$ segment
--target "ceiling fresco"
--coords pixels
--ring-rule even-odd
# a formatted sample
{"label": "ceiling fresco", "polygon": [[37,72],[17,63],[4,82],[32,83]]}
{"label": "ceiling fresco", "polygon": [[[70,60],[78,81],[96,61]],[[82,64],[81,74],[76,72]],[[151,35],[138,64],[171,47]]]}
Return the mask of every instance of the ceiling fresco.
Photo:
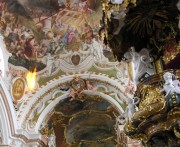
{"label": "ceiling fresco", "polygon": [[[85,52],[91,46],[93,37],[95,43],[100,45],[103,49],[104,55],[114,60],[111,51],[101,43],[98,37],[98,33],[101,15],[101,10],[100,1],[92,0],[71,0],[67,1],[61,0],[47,0],[43,1],[39,0],[38,1],[32,0],[33,1],[27,0],[9,0],[0,2],[1,10],[1,20],[0,31],[4,38],[7,49],[12,55],[9,59],[9,63],[10,63],[16,66],[22,66],[28,70],[36,66],[38,72],[42,70],[49,64],[47,60],[52,59],[59,59],[62,55],[66,55],[70,51],[74,52],[78,52],[82,48]],[[75,56],[73,60],[75,66],[79,63],[79,57]]]}

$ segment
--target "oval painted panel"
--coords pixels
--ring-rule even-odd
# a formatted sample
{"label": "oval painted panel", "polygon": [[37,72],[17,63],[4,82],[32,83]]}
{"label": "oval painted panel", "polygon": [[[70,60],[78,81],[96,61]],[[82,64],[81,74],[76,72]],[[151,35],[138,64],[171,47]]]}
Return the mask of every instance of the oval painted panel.
{"label": "oval painted panel", "polygon": [[25,81],[24,83],[23,79],[19,78],[15,80],[12,86],[12,93],[14,100],[19,100],[23,97],[25,90]]}
{"label": "oval painted panel", "polygon": [[73,55],[71,58],[71,60],[74,65],[78,65],[80,61],[80,56],[78,55]]}

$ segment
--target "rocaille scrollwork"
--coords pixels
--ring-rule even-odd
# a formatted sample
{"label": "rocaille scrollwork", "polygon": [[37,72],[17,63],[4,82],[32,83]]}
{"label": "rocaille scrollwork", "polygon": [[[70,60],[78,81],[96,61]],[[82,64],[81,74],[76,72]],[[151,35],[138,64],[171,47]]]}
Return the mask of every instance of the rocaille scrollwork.
{"label": "rocaille scrollwork", "polygon": [[[125,133],[131,138],[135,139],[142,140],[142,142],[148,146],[149,145],[156,140],[160,141],[159,136],[159,134],[168,139],[165,143],[167,146],[171,144],[173,138],[173,143],[177,144],[175,145],[179,145],[178,141],[180,137],[180,97],[178,91],[180,87],[178,75],[179,71],[174,71],[173,74],[171,70],[171,72],[164,72],[149,78],[147,81],[139,83],[138,91],[136,92],[136,96],[141,99],[140,100],[138,107],[139,109],[133,115],[133,116],[130,121],[126,122],[124,129]],[[166,86],[172,86],[168,88]],[[173,136],[174,137],[169,137],[169,136]]]}

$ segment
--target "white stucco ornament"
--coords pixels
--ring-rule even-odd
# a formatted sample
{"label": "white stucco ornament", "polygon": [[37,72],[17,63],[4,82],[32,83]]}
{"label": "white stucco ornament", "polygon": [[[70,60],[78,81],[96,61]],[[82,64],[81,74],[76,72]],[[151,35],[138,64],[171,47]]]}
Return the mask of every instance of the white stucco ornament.
{"label": "white stucco ornament", "polygon": [[131,47],[129,51],[124,54],[124,56],[127,60],[128,62],[132,62],[133,68],[133,79],[136,85],[139,81],[142,76],[147,73],[149,75],[155,74],[154,73],[154,68],[152,62],[153,64],[153,59],[150,55],[149,50],[146,48],[141,49],[141,51],[140,52],[136,52],[134,47]]}
{"label": "white stucco ornament", "polygon": [[9,70],[8,65],[8,60],[11,55],[12,54],[8,52],[6,48],[6,46],[3,40],[4,40],[4,38],[1,34],[0,37],[0,63],[1,67],[0,65],[1,76],[5,78],[6,78],[6,72],[10,71]]}
{"label": "white stucco ornament", "polygon": [[122,4],[124,0],[108,0],[113,4]]}
{"label": "white stucco ornament", "polygon": [[[136,97],[134,98],[127,98],[126,101],[126,106],[127,104],[125,112],[121,114],[121,115],[116,118],[116,124],[121,125],[125,123],[126,122],[132,121],[131,120],[132,118],[134,113],[137,111],[137,106],[136,106],[140,101],[140,99]],[[125,118],[125,122],[124,120]]]}
{"label": "white stucco ornament", "polygon": [[56,147],[56,136],[54,134],[50,134],[52,135],[48,136],[48,146],[51,147]]}
{"label": "white stucco ornament", "polygon": [[163,89],[161,89],[161,92],[165,92],[165,97],[167,97],[169,95],[174,94],[172,93],[179,94],[180,94],[180,81],[178,80],[177,79],[175,75],[169,72],[166,72],[163,76],[165,82],[163,86]]}

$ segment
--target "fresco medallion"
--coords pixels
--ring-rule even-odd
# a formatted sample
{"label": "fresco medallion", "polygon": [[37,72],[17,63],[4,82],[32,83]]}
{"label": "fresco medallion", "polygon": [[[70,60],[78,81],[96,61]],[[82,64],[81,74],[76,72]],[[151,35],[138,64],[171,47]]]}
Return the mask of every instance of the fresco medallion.
{"label": "fresco medallion", "polygon": [[24,80],[21,78],[16,78],[13,83],[12,86],[12,94],[15,101],[17,101],[21,100],[22,96],[23,97],[25,90],[25,86],[26,88]]}

